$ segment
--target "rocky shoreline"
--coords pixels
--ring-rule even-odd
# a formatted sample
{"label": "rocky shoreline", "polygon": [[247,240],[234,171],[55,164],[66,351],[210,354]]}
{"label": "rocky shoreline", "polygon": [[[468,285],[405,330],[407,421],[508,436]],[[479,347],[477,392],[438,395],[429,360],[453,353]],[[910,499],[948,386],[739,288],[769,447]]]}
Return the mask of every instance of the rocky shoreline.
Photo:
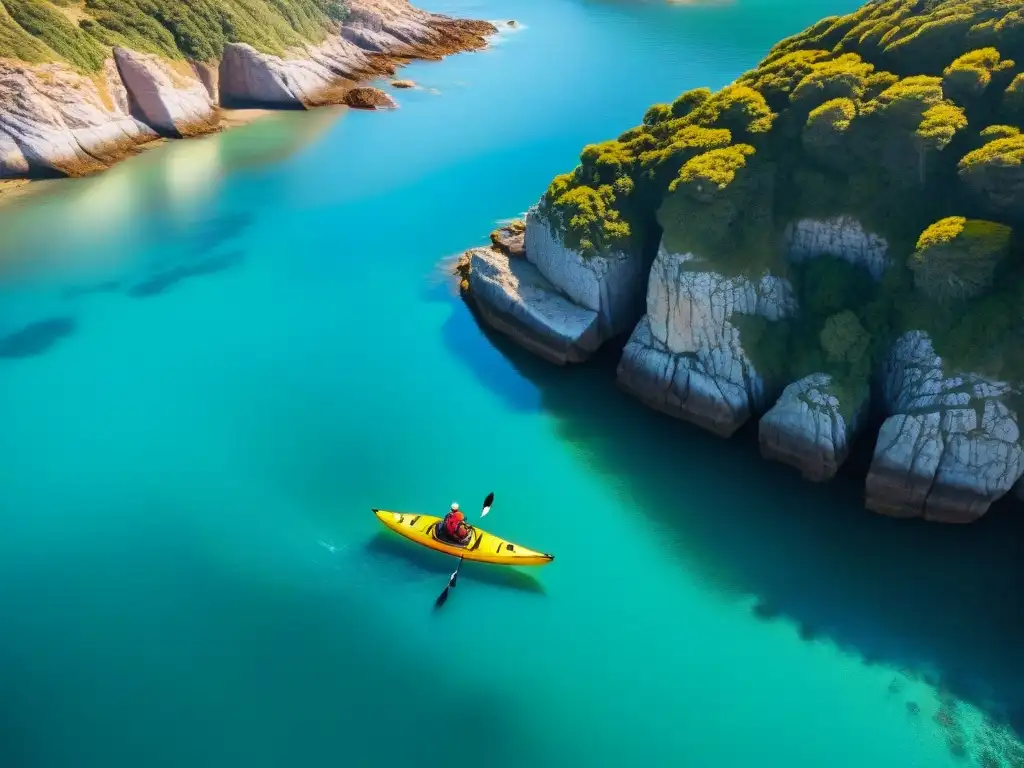
{"label": "rocky shoreline", "polygon": [[[758,283],[702,269],[696,255],[673,253],[662,243],[652,263],[618,254],[585,258],[564,244],[536,205],[524,218],[493,232],[490,245],[465,252],[455,267],[462,295],[484,322],[538,356],[559,365],[583,362],[617,331],[634,327],[617,366],[618,386],[648,406],[729,438],[751,418],[758,418],[762,456],[797,468],[808,481],[826,481],[835,476],[867,421],[868,398],[838,390],[828,374],[813,374],[774,391],[745,351],[737,325],[742,318],[760,317],[772,323],[800,311],[789,280],[766,275]],[[911,331],[895,343],[882,375],[887,418],[879,434],[865,488],[865,507],[890,516],[954,523],[972,522],[984,514],[992,502],[1011,492],[1024,499],[1023,465],[1016,416],[1000,399],[1010,387],[978,376],[946,376],[926,334]],[[827,220],[799,220],[787,229],[786,257],[794,262],[824,254],[862,265],[879,280],[887,267],[886,243],[846,216]]]}
{"label": "rocky shoreline", "polygon": [[205,62],[173,61],[121,47],[113,47],[101,71],[90,77],[60,63],[32,65],[0,59],[0,180],[84,176],[104,169],[160,138],[185,138],[222,129],[221,110],[230,108],[305,109],[331,104],[344,104],[359,108],[397,107],[391,96],[360,83],[385,75],[393,75],[401,65],[415,59],[436,60],[453,53],[483,49],[498,27],[486,21],[456,19],[415,9],[404,0],[353,0],[349,16],[323,44],[293,50],[285,57],[264,54],[243,43],[227,43],[219,60]]}
{"label": "rocky shoreline", "polygon": [[889,516],[949,523],[973,523],[1009,493],[1024,500],[1024,312],[1024,39],[1016,34],[1021,16],[1013,5],[939,0],[926,4],[867,3],[849,14],[828,18],[774,45],[759,64],[716,92],[702,86],[647,108],[639,122],[616,137],[584,146],[574,169],[555,176],[522,225],[523,254],[513,258],[500,248],[477,249],[463,260],[463,287],[485,320],[501,312],[497,328],[518,339],[529,331],[531,348],[562,364],[582,361],[618,332],[630,333],[615,372],[619,386],[648,406],[727,438],[755,420],[762,457],[792,466],[813,482],[832,479],[860,439],[875,445],[863,490],[866,508]]}

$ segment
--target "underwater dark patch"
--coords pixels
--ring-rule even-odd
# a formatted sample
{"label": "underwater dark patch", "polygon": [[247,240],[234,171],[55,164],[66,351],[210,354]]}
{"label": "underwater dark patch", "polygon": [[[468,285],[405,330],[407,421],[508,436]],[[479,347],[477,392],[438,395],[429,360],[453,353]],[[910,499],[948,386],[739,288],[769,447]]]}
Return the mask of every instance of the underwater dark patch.
{"label": "underwater dark patch", "polygon": [[136,284],[127,290],[127,295],[134,298],[145,298],[160,295],[185,280],[197,277],[213,275],[222,272],[239,264],[244,260],[244,252],[240,250],[235,250],[194,263],[182,265],[162,271],[141,282]]}
{"label": "underwater dark patch", "polygon": [[51,318],[49,319],[32,323],[13,333],[0,339],[0,358],[26,358],[43,354],[62,339],[70,335],[78,329],[77,321],[72,318]]}

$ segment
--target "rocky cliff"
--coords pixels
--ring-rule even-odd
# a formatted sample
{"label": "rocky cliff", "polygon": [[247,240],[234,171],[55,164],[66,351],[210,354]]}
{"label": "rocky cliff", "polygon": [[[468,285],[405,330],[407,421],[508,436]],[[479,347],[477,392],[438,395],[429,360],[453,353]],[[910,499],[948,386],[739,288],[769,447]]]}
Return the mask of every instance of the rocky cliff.
{"label": "rocky cliff", "polygon": [[[217,7],[163,0],[151,7],[108,8],[108,0],[87,0],[75,22],[42,0],[22,0],[0,5],[0,178],[78,175],[101,170],[157,136],[179,138],[217,129],[219,107],[304,108],[346,101],[346,93],[361,79],[390,71],[409,58],[437,58],[450,53],[484,47],[495,27],[487,22],[457,20],[412,8],[405,0],[329,0],[283,0],[275,4],[254,0],[241,25],[230,0]],[[141,16],[133,28],[124,15],[153,12],[154,16]],[[209,14],[225,14],[222,27],[212,27]]]}
{"label": "rocky cliff", "polygon": [[[1012,489],[1024,499],[1019,421],[1024,381],[1024,72],[1024,17],[1018,7],[981,0],[930,0],[920,4],[870,3],[848,16],[831,18],[775,46],[760,65],[717,93],[698,88],[648,110],[641,124],[610,141],[585,147],[575,170],[555,178],[526,225],[526,258],[516,262],[493,248],[467,260],[465,289],[485,318],[498,301],[510,302],[543,333],[562,321],[557,333],[574,340],[559,362],[582,360],[624,325],[634,324],[616,373],[621,386],[652,407],[726,437],[757,417],[762,455],[793,466],[810,480],[827,481],[838,472],[873,411],[885,418],[875,448],[865,492],[866,507],[885,514],[946,522],[971,522]],[[531,286],[529,290],[494,292],[497,284]],[[515,327],[515,311],[503,317],[506,332]],[[495,265],[508,277],[494,281]],[[637,282],[647,282],[639,304]]]}
{"label": "rocky cliff", "polygon": [[765,380],[745,351],[736,319],[741,316],[758,317],[774,322],[792,314],[796,307],[790,282],[767,274],[755,281],[743,276],[728,277],[701,265],[701,258],[691,253],[673,253],[662,247],[651,269],[647,293],[647,312],[628,341],[618,368],[618,380],[625,389],[656,409],[695,423],[722,436],[729,436],[765,404],[768,394]]}

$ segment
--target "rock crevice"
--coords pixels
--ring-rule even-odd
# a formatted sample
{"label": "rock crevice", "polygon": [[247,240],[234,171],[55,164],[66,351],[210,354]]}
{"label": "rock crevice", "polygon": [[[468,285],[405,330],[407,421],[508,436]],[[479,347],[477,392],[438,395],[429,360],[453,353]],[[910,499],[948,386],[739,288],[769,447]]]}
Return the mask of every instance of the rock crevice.
{"label": "rock crevice", "polygon": [[691,254],[674,254],[661,247],[650,271],[647,295],[647,312],[628,341],[617,371],[619,385],[653,408],[694,423],[721,436],[729,436],[765,406],[768,395],[764,380],[740,344],[740,333],[733,321],[737,315],[753,315],[774,322],[790,315],[797,309],[790,281],[767,274],[755,282],[743,277],[728,278],[714,271],[700,271],[701,261]]}
{"label": "rock crevice", "polygon": [[918,517],[941,522],[970,522],[982,516],[993,502],[1011,490],[1024,472],[1018,417],[1003,401],[1015,393],[1011,385],[974,374],[946,375],[942,359],[935,353],[930,337],[919,330],[902,335],[893,348],[884,371],[884,395],[890,415],[880,430],[866,485],[866,502],[869,509],[897,517]]}

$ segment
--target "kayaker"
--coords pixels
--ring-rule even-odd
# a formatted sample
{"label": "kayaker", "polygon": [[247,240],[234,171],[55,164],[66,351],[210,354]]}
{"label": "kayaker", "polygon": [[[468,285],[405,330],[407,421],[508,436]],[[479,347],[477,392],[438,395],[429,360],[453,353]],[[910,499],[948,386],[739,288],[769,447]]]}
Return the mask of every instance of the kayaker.
{"label": "kayaker", "polygon": [[453,502],[449,511],[443,519],[443,527],[445,535],[453,542],[461,544],[467,543],[471,535],[471,529],[465,521],[465,515],[459,508],[458,503]]}

